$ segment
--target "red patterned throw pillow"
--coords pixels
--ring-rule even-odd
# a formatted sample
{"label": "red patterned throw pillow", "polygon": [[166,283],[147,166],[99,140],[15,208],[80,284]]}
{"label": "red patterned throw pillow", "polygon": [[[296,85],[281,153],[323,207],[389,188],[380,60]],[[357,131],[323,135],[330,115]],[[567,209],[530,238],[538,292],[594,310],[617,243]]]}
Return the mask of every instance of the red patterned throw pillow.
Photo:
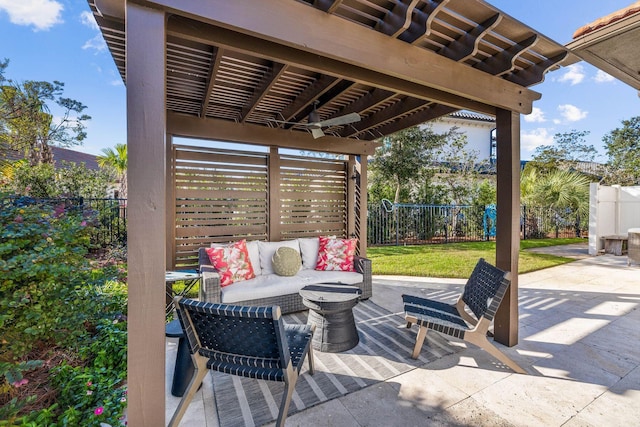
{"label": "red patterned throw pillow", "polygon": [[212,265],[217,269],[220,275],[220,283],[221,287],[227,286],[239,281],[251,279],[255,277],[254,271],[247,251],[246,240],[242,240],[228,245],[220,246],[213,246],[206,249],[208,255]]}
{"label": "red patterned throw pillow", "polygon": [[316,270],[348,271],[352,272],[355,271],[354,266],[354,259],[357,243],[357,239],[344,239],[324,237],[319,237],[319,247],[318,258],[316,266]]}

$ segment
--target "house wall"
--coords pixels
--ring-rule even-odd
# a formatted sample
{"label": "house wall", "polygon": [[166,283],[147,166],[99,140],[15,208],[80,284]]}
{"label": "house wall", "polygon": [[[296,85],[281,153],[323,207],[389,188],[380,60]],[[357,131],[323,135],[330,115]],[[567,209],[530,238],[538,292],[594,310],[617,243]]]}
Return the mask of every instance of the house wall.
{"label": "house wall", "polygon": [[613,186],[603,186],[593,182],[590,187],[589,245],[589,255],[597,255],[600,250],[604,248],[604,243],[600,237],[608,235],[627,235],[628,229],[640,227],[640,186],[629,187]]}
{"label": "house wall", "polygon": [[467,148],[468,151],[478,151],[478,160],[489,160],[491,156],[491,136],[492,130],[496,128],[495,121],[489,122],[483,120],[458,118],[450,116],[445,116],[443,118],[430,122],[433,131],[437,133],[443,133],[447,132],[454,126],[458,127],[460,131],[466,134],[468,143]]}

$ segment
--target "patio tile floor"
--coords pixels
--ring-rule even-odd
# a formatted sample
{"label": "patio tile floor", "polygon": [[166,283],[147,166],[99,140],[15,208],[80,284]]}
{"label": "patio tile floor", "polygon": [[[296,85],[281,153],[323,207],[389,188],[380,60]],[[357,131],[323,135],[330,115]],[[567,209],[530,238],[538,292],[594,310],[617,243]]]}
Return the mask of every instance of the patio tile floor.
{"label": "patio tile floor", "polygon": [[[497,365],[493,358],[477,347],[459,342],[465,349],[388,380],[290,416],[287,420],[287,426],[401,426],[412,425],[457,426],[477,425],[490,426],[613,426],[640,425],[640,285],[640,265],[628,267],[626,257],[607,255],[584,258],[573,246],[570,251],[577,261],[537,272],[520,275],[520,327],[519,345],[504,350],[530,374],[520,375]],[[401,294],[405,292],[449,300],[459,292],[465,280],[377,276],[374,280],[374,302],[394,312],[402,311]],[[218,425],[210,377],[206,375],[203,386],[192,402],[181,425],[214,427]],[[167,340],[167,421],[171,417],[179,401],[170,392],[176,345],[174,340]]]}

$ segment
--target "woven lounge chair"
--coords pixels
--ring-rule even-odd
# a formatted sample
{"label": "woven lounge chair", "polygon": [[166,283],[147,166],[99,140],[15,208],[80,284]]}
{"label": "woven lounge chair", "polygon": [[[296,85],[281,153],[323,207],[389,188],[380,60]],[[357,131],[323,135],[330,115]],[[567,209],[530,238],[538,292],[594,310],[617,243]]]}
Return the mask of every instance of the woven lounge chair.
{"label": "woven lounge chair", "polygon": [[284,426],[293,392],[304,360],[308,354],[309,373],[314,374],[313,356],[310,344],[314,330],[308,325],[285,325],[282,320],[279,306],[261,307],[252,307],[209,303],[175,297],[175,303],[180,321],[190,344],[195,370],[193,378],[168,426],[177,426],[182,418],[189,404],[209,369],[235,375],[265,380],[285,382],[285,386],[276,426]]}
{"label": "woven lounge chair", "polygon": [[[480,259],[474,269],[464,288],[463,293],[455,305],[408,295],[403,295],[404,309],[408,329],[415,323],[419,326],[412,358],[416,359],[420,353],[428,328],[441,333],[465,340],[480,347],[516,372],[521,373],[526,373],[523,369],[487,340],[488,329],[510,283],[509,274]],[[476,317],[471,316],[465,309],[465,304]]]}

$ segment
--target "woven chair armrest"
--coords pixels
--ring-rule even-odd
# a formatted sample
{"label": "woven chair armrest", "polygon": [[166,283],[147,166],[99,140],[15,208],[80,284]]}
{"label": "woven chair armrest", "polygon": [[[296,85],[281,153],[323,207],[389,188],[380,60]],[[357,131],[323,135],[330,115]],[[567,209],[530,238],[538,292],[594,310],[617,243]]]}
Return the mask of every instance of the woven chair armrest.
{"label": "woven chair armrest", "polygon": [[355,270],[363,275],[363,282],[361,286],[362,294],[360,298],[363,299],[369,299],[372,295],[372,263],[370,259],[358,256],[354,256],[354,264]]}
{"label": "woven chair armrest", "polygon": [[201,280],[200,295],[199,297],[200,301],[219,303],[221,302],[221,295],[220,276],[217,270],[212,265],[200,265],[200,271],[202,276]]}

